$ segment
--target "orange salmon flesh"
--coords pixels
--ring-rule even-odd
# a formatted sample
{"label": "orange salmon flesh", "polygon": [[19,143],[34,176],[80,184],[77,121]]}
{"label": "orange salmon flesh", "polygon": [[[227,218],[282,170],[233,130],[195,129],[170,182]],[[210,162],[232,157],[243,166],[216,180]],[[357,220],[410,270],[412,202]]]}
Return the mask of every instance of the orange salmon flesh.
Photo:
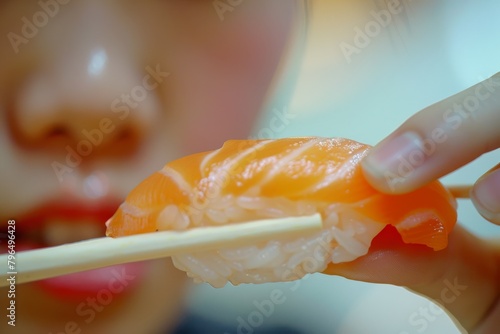
{"label": "orange salmon flesh", "polygon": [[[348,207],[361,217],[395,227],[405,243],[425,245],[435,250],[447,248],[448,236],[457,221],[456,201],[442,184],[436,181],[411,193],[400,195],[386,195],[377,191],[366,182],[360,167],[360,162],[370,150],[370,146],[342,138],[326,138],[307,137],[270,140],[229,140],[218,150],[190,155],[166,164],[163,169],[151,175],[130,192],[125,201],[107,223],[107,235],[114,237],[165,230],[182,230],[204,226],[237,223],[259,218],[257,213],[248,209],[233,212],[226,210],[221,216],[219,208],[221,198],[242,202],[265,199],[264,203],[298,203],[315,206],[322,215],[326,215],[326,209],[338,204]],[[176,218],[179,222],[171,225],[159,224],[159,216]],[[269,215],[287,215],[282,207],[268,208]]]}

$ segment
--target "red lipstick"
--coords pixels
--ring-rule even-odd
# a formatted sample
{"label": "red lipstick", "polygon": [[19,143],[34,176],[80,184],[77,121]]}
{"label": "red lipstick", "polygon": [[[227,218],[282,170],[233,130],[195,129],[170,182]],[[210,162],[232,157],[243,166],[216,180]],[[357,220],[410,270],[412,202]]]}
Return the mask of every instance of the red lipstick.
{"label": "red lipstick", "polygon": [[[52,246],[105,236],[105,223],[114,213],[121,202],[117,200],[104,200],[80,201],[67,197],[49,201],[35,208],[24,215],[15,219],[16,223],[16,251]],[[36,282],[32,284],[52,297],[74,300],[80,300],[88,297],[92,298],[100,294],[116,291],[125,292],[138,283],[145,272],[145,263],[130,263],[57,277]],[[57,256],[52,260],[57,262]]]}

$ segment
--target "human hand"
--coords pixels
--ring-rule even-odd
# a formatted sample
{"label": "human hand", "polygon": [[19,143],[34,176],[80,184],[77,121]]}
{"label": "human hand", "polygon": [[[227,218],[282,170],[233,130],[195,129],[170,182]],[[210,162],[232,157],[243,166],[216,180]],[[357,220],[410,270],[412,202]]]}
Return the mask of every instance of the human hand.
{"label": "human hand", "polygon": [[[388,193],[405,193],[420,187],[463,166],[483,154],[500,147],[500,72],[494,76],[445,100],[426,108],[413,116],[374,148],[362,163],[366,178],[376,189]],[[500,224],[500,164],[479,178],[471,191],[471,198],[476,208],[482,216],[493,223]]]}
{"label": "human hand", "polygon": [[[352,262],[331,265],[324,273],[343,276],[351,279],[376,283],[386,283],[406,287],[439,303],[454,316],[463,327],[473,333],[487,334],[496,332],[500,323],[500,240],[494,244],[478,238],[457,224],[450,236],[448,249],[436,252],[421,246],[393,242],[394,235],[389,243],[381,238],[375,239],[368,254]],[[405,193],[420,187],[427,183],[455,170],[485,153],[500,147],[500,73],[491,78],[417,113],[374,148],[362,163],[366,179],[378,190],[387,193]],[[500,164],[478,179],[471,192],[471,199],[482,216],[494,223],[500,224]]]}

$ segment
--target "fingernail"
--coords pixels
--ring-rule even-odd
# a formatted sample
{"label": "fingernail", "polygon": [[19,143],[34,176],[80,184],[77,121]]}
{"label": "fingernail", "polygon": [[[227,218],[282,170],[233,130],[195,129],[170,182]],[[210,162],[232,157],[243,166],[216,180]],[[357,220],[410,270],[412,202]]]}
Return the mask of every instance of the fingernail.
{"label": "fingernail", "polygon": [[476,208],[482,216],[493,223],[500,224],[500,168],[487,174],[477,181],[473,189],[471,198]]}
{"label": "fingernail", "polygon": [[422,149],[422,140],[415,132],[407,132],[393,138],[389,138],[373,148],[366,158],[363,161],[363,167],[372,179],[379,179],[383,178],[389,188],[394,191],[412,175],[414,171],[424,163],[426,159],[425,154]]}

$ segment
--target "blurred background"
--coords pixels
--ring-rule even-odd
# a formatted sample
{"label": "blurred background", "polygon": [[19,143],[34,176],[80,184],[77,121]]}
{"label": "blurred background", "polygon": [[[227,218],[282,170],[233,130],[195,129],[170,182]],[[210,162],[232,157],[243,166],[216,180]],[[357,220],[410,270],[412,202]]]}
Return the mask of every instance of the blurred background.
{"label": "blurred background", "polygon": [[[395,1],[394,4],[403,3],[402,11],[380,18],[383,1],[371,10],[356,10],[355,3],[351,12],[339,14],[337,1],[311,1],[309,24],[304,36],[299,32],[276,88],[278,93],[269,100],[266,112],[253,134],[269,137],[310,136],[345,137],[373,145],[390,133],[411,115],[432,104],[491,76],[500,70],[500,2],[492,0]],[[190,296],[189,305],[194,312],[236,326],[243,322],[259,324],[259,311],[265,324],[288,324],[309,333],[390,333],[402,334],[425,333],[461,333],[448,316],[429,301],[396,287],[381,285],[370,285],[322,275],[313,275],[298,283],[232,286],[216,290],[206,285],[197,285]],[[500,160],[499,150],[486,155],[442,179],[445,184],[470,184]],[[459,222],[475,233],[486,238],[500,237],[500,228],[491,225],[478,215],[469,201],[459,200]],[[258,305],[269,298],[275,288],[283,293],[285,301],[275,307],[269,316],[261,312]],[[278,115],[288,114],[286,127],[278,131],[270,130],[269,121]]]}

